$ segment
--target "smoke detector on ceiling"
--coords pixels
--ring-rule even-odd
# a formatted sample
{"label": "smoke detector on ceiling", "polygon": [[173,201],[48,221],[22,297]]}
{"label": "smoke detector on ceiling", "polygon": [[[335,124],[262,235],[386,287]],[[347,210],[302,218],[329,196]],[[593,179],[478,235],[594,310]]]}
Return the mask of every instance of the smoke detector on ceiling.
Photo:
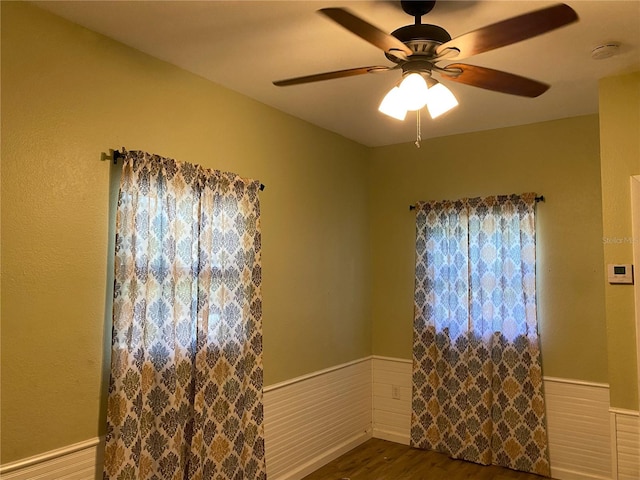
{"label": "smoke detector on ceiling", "polygon": [[597,46],[592,50],[591,55],[592,59],[599,60],[609,58],[618,54],[620,48],[620,44],[616,42],[611,42]]}

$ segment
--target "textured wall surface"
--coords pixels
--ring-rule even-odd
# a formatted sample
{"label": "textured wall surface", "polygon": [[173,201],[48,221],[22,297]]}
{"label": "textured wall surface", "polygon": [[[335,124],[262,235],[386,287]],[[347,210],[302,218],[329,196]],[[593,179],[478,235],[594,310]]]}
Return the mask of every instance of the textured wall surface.
{"label": "textured wall surface", "polygon": [[604,309],[598,120],[598,116],[585,116],[517,127],[446,137],[424,141],[420,150],[411,144],[377,148],[373,153],[369,180],[371,204],[373,351],[378,355],[411,359],[414,266],[415,216],[407,207],[418,200],[437,200],[534,191],[546,198],[537,207],[537,237],[538,311],[545,375],[599,382],[607,382],[607,359]]}
{"label": "textured wall surface", "polygon": [[[600,119],[603,237],[605,264],[616,263],[633,263],[633,242],[640,242],[639,238],[632,238],[630,186],[630,176],[640,174],[640,71],[633,74],[608,78],[600,81]],[[638,410],[638,383],[633,286],[605,284],[606,316],[609,362],[609,377],[612,405],[616,407]],[[638,280],[637,274],[639,266],[636,265],[636,284]]]}
{"label": "textured wall surface", "polygon": [[300,121],[21,2],[2,2],[2,464],[95,437],[103,430],[105,389],[109,366],[112,228],[118,169],[101,160],[101,153],[123,145],[261,180],[268,187],[261,195],[263,240],[264,357],[266,385],[370,355],[370,325],[367,313],[368,258],[366,185],[363,180],[367,148]]}

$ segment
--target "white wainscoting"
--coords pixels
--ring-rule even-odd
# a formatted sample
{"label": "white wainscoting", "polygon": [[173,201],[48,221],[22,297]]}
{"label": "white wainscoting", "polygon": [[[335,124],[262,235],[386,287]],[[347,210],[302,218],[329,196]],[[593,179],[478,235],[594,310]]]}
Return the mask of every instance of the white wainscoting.
{"label": "white wainscoting", "polygon": [[[411,377],[412,365],[410,360],[373,356],[267,387],[264,395],[267,468],[269,480],[298,480],[372,436],[405,444],[409,443],[411,404]],[[603,479],[640,480],[640,417],[638,412],[609,408],[609,391],[607,385],[545,377],[545,385],[552,477],[561,480],[586,480]],[[0,466],[0,479],[5,480],[89,480],[100,477],[102,447],[99,438],[12,463]]]}
{"label": "white wainscoting", "polygon": [[371,388],[372,378],[370,357],[265,388],[264,402],[265,416],[265,435],[267,466],[267,475],[270,480],[298,480],[358,445],[371,438]]}
{"label": "white wainscoting", "polygon": [[[372,383],[371,362],[369,357],[264,388],[265,425],[265,436],[268,478],[272,480],[298,480],[342,454],[371,438],[372,397],[371,388]],[[0,480],[90,480],[102,478],[101,472],[103,445],[98,438],[16,462],[0,466]]]}
{"label": "white wainscoting", "polygon": [[412,388],[412,360],[374,356],[372,360],[373,368],[373,437],[409,445],[410,439],[411,404]]}
{"label": "white wainscoting", "polygon": [[611,450],[611,434],[609,412],[609,390],[608,385],[545,377],[544,382],[551,468],[553,478],[565,480],[584,479],[612,479]]}
{"label": "white wainscoting", "polygon": [[78,443],[64,448],[53,450],[44,454],[35,456],[0,466],[0,480],[90,480],[103,477],[100,473],[102,464],[103,440],[96,438],[88,441]]}
{"label": "white wainscoting", "polygon": [[[614,479],[612,464],[612,436],[610,424],[608,385],[545,377],[544,382],[546,400],[550,458],[553,478],[562,480]],[[408,360],[373,356],[373,436],[408,444],[410,431],[412,361]],[[618,422],[618,437],[623,436],[624,454],[620,442],[618,446],[618,457],[624,462],[625,468],[630,468],[638,457],[633,457],[634,446],[631,432],[639,430],[627,414],[622,424]],[[636,472],[630,477],[619,476],[620,480],[640,479]],[[400,394],[400,399],[393,399],[394,386]]]}
{"label": "white wainscoting", "polygon": [[617,452],[613,459],[613,468],[617,473],[618,480],[636,480],[640,479],[640,416],[639,412],[610,408],[611,415],[613,451]]}

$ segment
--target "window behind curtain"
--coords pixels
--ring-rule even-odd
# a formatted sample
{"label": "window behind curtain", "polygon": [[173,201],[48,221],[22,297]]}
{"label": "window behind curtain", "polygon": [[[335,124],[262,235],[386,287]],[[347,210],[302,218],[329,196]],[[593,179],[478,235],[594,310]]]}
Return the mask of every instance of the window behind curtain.
{"label": "window behind curtain", "polygon": [[416,231],[416,259],[412,422],[411,441],[413,446],[442,451],[454,457],[485,464],[493,464],[545,475],[549,472],[541,364],[537,329],[535,275],[535,194],[526,194],[422,203],[417,204]]}
{"label": "window behind curtain", "polygon": [[265,479],[262,391],[262,347],[259,182],[242,179],[234,174],[215,171],[142,152],[128,152],[125,157],[118,204],[111,378],[109,392],[104,479]]}

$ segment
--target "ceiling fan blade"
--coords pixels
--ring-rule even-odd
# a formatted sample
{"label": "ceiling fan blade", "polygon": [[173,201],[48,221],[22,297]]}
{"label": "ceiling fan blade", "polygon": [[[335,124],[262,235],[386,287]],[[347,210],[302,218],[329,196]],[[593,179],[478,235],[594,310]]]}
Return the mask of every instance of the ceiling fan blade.
{"label": "ceiling fan blade", "polygon": [[408,47],[394,36],[388,34],[344,9],[338,8],[325,8],[318,11],[325,15],[348,30],[370,43],[386,52],[399,58],[406,58],[414,52]]}
{"label": "ceiling fan blade", "polygon": [[393,67],[379,66],[369,66],[322,73],[282,80],[274,81],[273,84],[277,86],[288,86],[314,82],[333,79],[342,78],[369,73],[373,73],[387,71],[393,69]]}
{"label": "ceiling fan blade", "polygon": [[553,6],[514,17],[467,33],[457,37],[439,46],[436,51],[437,56],[444,55],[451,50],[456,50],[460,53],[455,58],[464,58],[518,42],[547,32],[566,25],[578,20],[576,12],[570,7],[564,4],[558,4]]}
{"label": "ceiling fan blade", "polygon": [[472,65],[456,63],[448,65],[445,69],[439,69],[440,72],[446,75],[449,80],[481,88],[509,94],[533,98],[538,96],[545,92],[549,87],[549,85],[527,78],[505,72]]}

